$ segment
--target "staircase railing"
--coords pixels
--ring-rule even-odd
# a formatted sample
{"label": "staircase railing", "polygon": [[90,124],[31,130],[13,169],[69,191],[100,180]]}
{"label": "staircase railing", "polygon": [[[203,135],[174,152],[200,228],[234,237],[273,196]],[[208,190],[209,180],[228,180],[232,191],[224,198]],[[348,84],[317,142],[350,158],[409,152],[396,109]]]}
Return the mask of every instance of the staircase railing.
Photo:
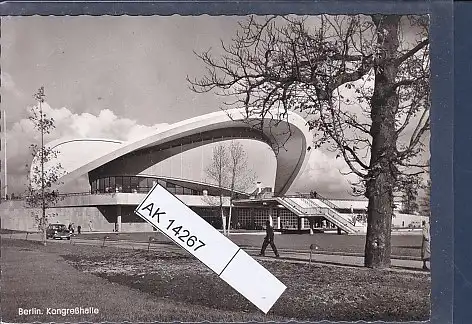
{"label": "staircase railing", "polygon": [[326,198],[317,194],[316,199],[318,199],[322,201],[324,203],[331,208],[336,210],[340,208],[339,207]]}
{"label": "staircase railing", "polygon": [[331,217],[333,223],[339,223],[335,225],[343,225],[347,228],[353,232],[356,232],[353,225],[348,221],[341,216],[336,212],[335,208],[337,208],[334,204],[330,203],[331,204],[326,204],[331,208],[322,207],[318,205],[311,199],[307,198],[307,194],[302,194],[297,197],[293,196],[291,197],[295,198],[299,198],[301,199],[310,206],[314,208],[318,208],[323,211],[326,215]]}
{"label": "staircase railing", "polygon": [[320,207],[321,206],[316,206],[311,208],[307,208],[302,206],[288,197],[284,197],[283,199],[282,197],[283,202],[284,202],[289,205],[294,209],[298,211],[301,214],[309,216],[312,215],[323,215],[326,208]]}
{"label": "staircase railing", "polygon": [[303,193],[297,192],[296,195],[289,195],[288,197],[298,198],[313,199],[318,199],[331,208],[336,210],[339,209],[339,206],[338,206],[333,203],[328,199],[325,197],[318,194],[317,192],[315,196],[314,196],[311,194],[307,193]]}

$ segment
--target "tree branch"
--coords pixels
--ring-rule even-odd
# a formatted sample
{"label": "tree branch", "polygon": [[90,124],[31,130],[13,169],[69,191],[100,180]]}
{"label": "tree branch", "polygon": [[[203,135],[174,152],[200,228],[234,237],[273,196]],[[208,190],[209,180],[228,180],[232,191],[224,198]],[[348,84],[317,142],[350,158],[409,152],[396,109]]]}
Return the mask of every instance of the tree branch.
{"label": "tree branch", "polygon": [[415,54],[420,50],[429,44],[429,38],[427,38],[418,44],[413,48],[395,60],[395,65],[397,66],[401,65],[404,61],[411,57]]}

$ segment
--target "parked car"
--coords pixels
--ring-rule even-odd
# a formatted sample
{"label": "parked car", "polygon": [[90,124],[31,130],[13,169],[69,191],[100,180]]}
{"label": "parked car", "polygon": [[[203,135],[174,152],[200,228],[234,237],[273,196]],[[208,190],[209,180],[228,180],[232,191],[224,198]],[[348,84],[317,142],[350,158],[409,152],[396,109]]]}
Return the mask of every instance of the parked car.
{"label": "parked car", "polygon": [[421,226],[422,226],[420,221],[413,221],[407,226],[410,228],[421,228]]}
{"label": "parked car", "polygon": [[49,238],[56,239],[65,239],[70,240],[71,236],[70,232],[65,224],[49,224],[49,225],[46,231],[46,238],[49,239]]}

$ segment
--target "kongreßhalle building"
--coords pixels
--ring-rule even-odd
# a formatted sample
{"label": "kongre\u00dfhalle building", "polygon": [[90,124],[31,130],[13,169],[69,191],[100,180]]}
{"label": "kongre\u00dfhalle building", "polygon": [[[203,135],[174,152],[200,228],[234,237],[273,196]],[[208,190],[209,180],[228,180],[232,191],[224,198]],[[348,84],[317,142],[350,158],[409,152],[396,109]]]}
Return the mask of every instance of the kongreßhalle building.
{"label": "kongre\u00dfhalle building", "polygon": [[[263,120],[245,116],[242,110],[231,110],[212,113],[173,124],[137,141],[128,142],[106,139],[74,139],[53,141],[47,145],[59,152],[55,163],[60,162],[65,174],[60,179],[61,184],[66,185],[81,177],[87,176],[89,191],[78,193],[66,193],[59,187],[61,198],[55,207],[48,210],[49,222],[80,225],[83,231],[109,231],[130,232],[153,231],[152,227],[134,214],[134,210],[154,184],[158,183],[176,196],[199,215],[217,228],[221,228],[222,224],[218,205],[214,203],[222,191],[224,209],[228,214],[230,190],[210,184],[186,179],[166,177],[161,174],[157,164],[173,156],[194,148],[220,141],[235,139],[247,139],[264,142],[277,151],[275,183],[269,187],[260,187],[251,193],[236,192],[231,217],[232,228],[249,229],[261,229],[268,219],[276,229],[304,231],[311,229],[353,234],[366,228],[361,223],[354,227],[352,216],[366,212],[367,201],[336,201],[326,199],[315,194],[290,196],[285,194],[306,166],[310,152],[309,147],[312,137],[304,119],[292,111],[282,118],[271,117]],[[36,227],[22,200],[9,200],[2,209],[2,228],[34,231]],[[414,219],[402,218],[403,226],[407,227]],[[276,150],[283,142],[284,149]]]}

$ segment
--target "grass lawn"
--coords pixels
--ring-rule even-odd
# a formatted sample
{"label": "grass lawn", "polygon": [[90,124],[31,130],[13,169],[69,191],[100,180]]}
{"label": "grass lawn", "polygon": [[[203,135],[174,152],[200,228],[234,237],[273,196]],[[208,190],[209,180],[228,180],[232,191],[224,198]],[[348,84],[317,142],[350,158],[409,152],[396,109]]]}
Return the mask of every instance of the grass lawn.
{"label": "grass lawn", "polygon": [[[89,319],[95,322],[104,320],[185,321],[238,321],[303,320],[344,320],[349,321],[362,320],[407,321],[428,319],[430,306],[430,277],[428,273],[371,270],[371,269],[313,265],[274,261],[259,261],[288,287],[267,315],[264,314],[197,260],[184,253],[158,251],[128,250],[115,248],[51,243],[44,247],[36,243],[8,239],[2,241],[2,249],[13,249],[18,254],[24,253],[25,257],[2,258],[2,262],[8,262],[1,280],[13,274],[21,282],[35,281],[34,288],[39,291],[32,295],[24,292],[21,284],[9,283],[7,287],[3,286],[2,307],[5,311],[5,300],[24,301],[22,305],[51,305],[64,304],[66,300],[76,306],[94,306],[101,302],[101,318]],[[60,275],[52,279],[44,262]],[[57,283],[53,288],[46,284],[48,280]],[[64,283],[64,291],[56,287]],[[40,270],[36,272],[27,269],[33,267]],[[8,273],[17,268],[19,273]],[[59,318],[59,322],[70,320]],[[20,320],[31,322],[30,318]]]}
{"label": "grass lawn", "polygon": [[[89,254],[106,256],[110,251],[106,248],[88,247],[51,243],[44,247],[37,242],[31,241],[2,239],[2,283],[1,316],[2,322],[22,323],[43,322],[68,323],[88,322],[93,323],[108,322],[167,322],[178,321],[195,322],[203,319],[214,322],[280,321],[285,318],[272,315],[267,316],[259,312],[247,313],[236,311],[227,311],[189,303],[170,292],[174,298],[159,298],[154,295],[131,288],[126,282],[122,284],[102,278],[86,271],[81,271],[68,264],[61,255],[80,256]],[[99,309],[98,314],[72,315],[47,314],[47,309],[64,309],[76,307],[93,307]],[[19,308],[41,310],[43,314],[27,315],[19,315]],[[113,252],[119,254],[119,249]]]}
{"label": "grass lawn", "polygon": [[[317,233],[313,235],[305,234],[284,234],[275,236],[275,242],[278,248],[284,250],[308,250],[311,244],[317,245],[320,251],[354,253],[363,255],[365,246],[365,236],[361,235],[342,235]],[[392,235],[392,255],[399,256],[403,256],[420,257],[421,251],[421,235]],[[148,242],[150,236],[155,238],[157,242],[170,242],[170,240],[163,235],[155,231],[150,233],[119,233],[106,234],[111,240],[131,240],[139,242]],[[241,247],[260,247],[264,236],[263,235],[243,234],[230,235],[231,240]],[[88,239],[103,239],[105,234],[91,233],[83,233],[78,237]]]}

